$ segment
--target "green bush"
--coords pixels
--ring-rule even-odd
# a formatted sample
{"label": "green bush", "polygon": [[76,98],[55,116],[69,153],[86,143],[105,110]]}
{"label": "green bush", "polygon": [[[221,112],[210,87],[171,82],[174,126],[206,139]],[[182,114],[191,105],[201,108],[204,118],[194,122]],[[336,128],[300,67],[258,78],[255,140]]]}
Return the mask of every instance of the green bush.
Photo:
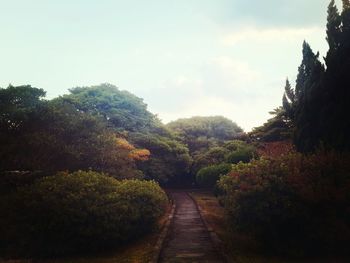
{"label": "green bush", "polygon": [[227,174],[231,169],[232,164],[228,164],[224,163],[222,164],[209,166],[201,169],[198,172],[196,176],[196,180],[197,184],[201,187],[209,187],[211,188],[215,186],[220,177],[221,176]]}
{"label": "green bush", "polygon": [[253,147],[249,146],[248,147],[242,148],[239,149],[229,154],[228,155],[226,158],[227,162],[234,164],[236,164],[240,162],[247,163],[251,161],[253,159],[255,151]]}
{"label": "green bush", "polygon": [[197,174],[200,169],[213,165],[216,165],[225,162],[225,158],[228,153],[229,155],[229,150],[226,149],[222,147],[215,146],[211,148],[206,150],[195,152],[193,155],[193,161],[191,169],[191,172],[195,175]]}
{"label": "green bush", "polygon": [[120,181],[95,172],[87,172],[79,171],[71,174],[63,173],[40,179],[33,184],[19,188],[17,192],[8,195],[0,201],[0,211],[3,216],[0,220],[0,245],[4,253],[24,255],[57,255],[108,248],[122,244],[136,238],[155,227],[157,220],[163,213],[167,200],[165,193],[155,182],[150,181],[128,180]]}
{"label": "green bush", "polygon": [[225,207],[232,230],[247,235],[253,236],[270,251],[299,255],[317,253],[327,253],[331,255],[346,253],[350,238],[350,156],[332,153],[319,153],[312,155],[305,156],[298,154],[293,154],[276,158],[255,160],[247,164],[241,163],[234,165],[231,172],[219,180],[218,185],[222,194],[220,198]]}
{"label": "green bush", "polygon": [[240,149],[245,148],[249,146],[245,141],[239,140],[231,140],[233,141],[228,141],[222,146],[226,149],[230,151],[236,151]]}

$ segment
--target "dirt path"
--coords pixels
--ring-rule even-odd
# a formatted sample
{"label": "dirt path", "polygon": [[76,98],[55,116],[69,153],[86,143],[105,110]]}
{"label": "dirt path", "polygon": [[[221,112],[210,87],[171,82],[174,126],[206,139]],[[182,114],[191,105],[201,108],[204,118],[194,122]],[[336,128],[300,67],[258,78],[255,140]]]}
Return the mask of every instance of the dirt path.
{"label": "dirt path", "polygon": [[207,230],[201,219],[199,212],[194,202],[185,191],[175,191],[170,193],[176,204],[176,209],[173,222],[168,235],[167,240],[164,245],[160,258],[160,263],[168,262],[172,263],[178,262],[189,263],[187,262],[196,263],[194,262],[203,263],[220,263],[224,262],[221,257],[215,249],[212,243]]}

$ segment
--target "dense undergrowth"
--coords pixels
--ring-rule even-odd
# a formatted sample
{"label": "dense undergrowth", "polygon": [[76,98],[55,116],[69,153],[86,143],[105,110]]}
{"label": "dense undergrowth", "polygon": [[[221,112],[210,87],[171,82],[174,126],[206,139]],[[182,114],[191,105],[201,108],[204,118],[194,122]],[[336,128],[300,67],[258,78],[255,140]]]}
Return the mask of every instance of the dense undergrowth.
{"label": "dense undergrowth", "polygon": [[167,202],[167,197],[163,190],[154,181],[126,180],[119,181],[111,177],[91,171],[89,172],[78,171],[73,173],[59,173],[53,176],[41,178],[26,186],[22,186],[15,190],[2,196],[0,203],[0,212],[2,216],[0,220],[0,242],[2,254],[10,256],[50,256],[65,255],[73,253],[97,251],[103,249],[114,248],[141,237],[156,227],[157,220],[164,213]]}
{"label": "dense undergrowth", "polygon": [[340,255],[348,253],[348,246],[350,239],[350,156],[346,154],[320,152],[309,155],[304,155],[296,153],[290,153],[276,158],[264,157],[246,164],[241,163],[233,166],[231,172],[221,178],[218,185],[221,192],[220,199],[224,206],[227,213],[230,227],[235,231],[254,237],[268,250],[277,253],[287,253],[293,256],[302,256],[316,254]]}

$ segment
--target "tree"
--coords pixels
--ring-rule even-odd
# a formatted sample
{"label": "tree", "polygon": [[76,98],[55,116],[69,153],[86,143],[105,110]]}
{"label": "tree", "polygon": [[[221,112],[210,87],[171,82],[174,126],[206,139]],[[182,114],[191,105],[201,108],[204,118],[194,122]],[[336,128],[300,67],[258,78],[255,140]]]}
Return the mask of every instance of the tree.
{"label": "tree", "polygon": [[138,163],[139,170],[142,170],[146,178],[155,180],[159,182],[163,185],[183,185],[191,183],[191,178],[189,175],[189,171],[192,159],[186,146],[172,137],[168,137],[157,134],[132,133],[131,138],[132,142],[136,145],[140,145],[150,151],[150,156],[148,160],[144,162]]}
{"label": "tree", "polygon": [[347,71],[350,67],[350,4],[349,0],[344,0],[342,13],[340,15],[334,0],[332,0],[328,6],[327,29],[327,40],[329,47],[325,60],[326,68],[319,60],[319,53],[315,54],[305,41],[303,45],[303,59],[298,71],[296,85],[294,95],[288,82],[287,82],[283,99],[283,107],[288,118],[291,118],[291,123],[294,128],[294,142],[300,152],[311,152],[320,147],[327,149],[333,149],[347,152],[350,148],[350,140],[348,134],[350,127],[350,119],[347,113],[348,103],[350,96],[350,76]]}
{"label": "tree", "polygon": [[321,136],[320,126],[322,121],[321,118],[320,113],[322,109],[323,95],[323,81],[325,69],[323,65],[319,60],[319,53],[315,54],[312,50],[309,44],[304,41],[303,46],[303,58],[299,70],[296,83],[295,94],[295,109],[294,124],[295,128],[294,135],[294,141],[299,151],[306,152],[312,151],[319,147]]}
{"label": "tree", "polygon": [[223,144],[238,137],[243,131],[237,124],[226,118],[221,116],[204,117],[200,117],[196,117],[180,119],[169,123],[167,127],[178,136],[182,143],[188,147],[189,153],[193,160],[190,171],[190,174],[193,181],[195,180],[195,176],[198,170],[206,166],[219,163],[224,160],[224,155],[227,154],[227,150],[222,148]]}
{"label": "tree", "polygon": [[130,131],[149,131],[151,127],[159,126],[160,122],[154,114],[150,113],[147,109],[147,105],[141,99],[127,91],[122,91],[112,84],[102,84],[97,86],[85,87],[77,87],[69,90],[71,94],[65,95],[59,98],[58,100],[62,100],[72,104],[81,111],[101,116],[107,121],[109,127],[112,127],[117,130]]}
{"label": "tree", "polygon": [[288,123],[285,116],[286,116],[285,110],[280,106],[269,113],[274,116],[261,126],[259,127],[255,127],[252,132],[249,133],[250,138],[256,141],[266,142],[279,141],[290,140],[292,137],[292,131],[291,127]]}
{"label": "tree", "polygon": [[109,173],[118,178],[140,177],[140,171],[136,170],[135,155],[131,154],[137,148],[127,149],[118,143],[118,137],[122,136],[108,128],[105,120],[99,116],[95,116],[87,112],[80,111],[73,105],[62,100],[43,101],[45,91],[27,86],[15,87],[11,86],[6,89],[0,89],[1,112],[0,141],[2,146],[0,150],[0,171],[23,170],[35,171],[39,170],[51,172],[62,170],[87,170],[91,169]]}
{"label": "tree", "polygon": [[350,96],[350,77],[348,73],[350,66],[350,5],[348,0],[344,0],[342,13],[340,15],[333,1],[330,4],[328,10],[327,33],[327,39],[329,46],[329,50],[325,59],[327,67],[324,83],[325,87],[324,96],[324,107],[322,111],[323,122],[322,125],[322,142],[326,148],[331,148],[343,151],[350,149],[350,140],[348,133],[350,126],[350,121],[347,113],[348,103]]}
{"label": "tree", "polygon": [[43,89],[34,88],[29,85],[25,86],[14,86],[10,85],[5,89],[0,88],[0,133],[17,133],[24,132],[23,128],[25,124],[29,124],[27,122],[33,112],[44,103],[43,99],[46,93]]}
{"label": "tree", "polygon": [[288,79],[286,80],[285,91],[282,100],[283,110],[284,108],[284,114],[286,118],[286,123],[287,121],[292,124],[294,119],[295,103],[295,93],[291,86],[291,85]]}
{"label": "tree", "polygon": [[326,61],[327,66],[328,66],[327,61],[330,57],[332,57],[334,53],[338,50],[340,44],[340,40],[341,28],[340,30],[341,22],[341,18],[339,14],[339,12],[334,0],[332,0],[329,5],[328,7],[327,28],[327,38],[326,38],[329,45],[329,49]]}
{"label": "tree", "polygon": [[196,117],[180,119],[169,123],[167,126],[169,128],[177,134],[185,144],[187,144],[191,153],[195,152],[202,149],[209,149],[210,146],[214,146],[218,141],[232,140],[236,138],[243,131],[237,124],[226,118],[221,116],[215,116],[211,117]]}
{"label": "tree", "polygon": [[70,90],[71,94],[66,95],[56,100],[73,105],[80,111],[103,119],[107,124],[108,128],[119,134],[123,135],[126,140],[131,142],[134,146],[143,150],[132,150],[130,156],[144,162],[138,162],[138,168],[142,170],[147,179],[154,179],[164,184],[170,184],[177,178],[187,179],[188,172],[191,161],[187,147],[178,140],[169,129],[165,127],[155,115],[148,111],[147,106],[142,99],[126,91],[122,91],[110,84],[101,84],[103,85],[88,87],[79,87]]}

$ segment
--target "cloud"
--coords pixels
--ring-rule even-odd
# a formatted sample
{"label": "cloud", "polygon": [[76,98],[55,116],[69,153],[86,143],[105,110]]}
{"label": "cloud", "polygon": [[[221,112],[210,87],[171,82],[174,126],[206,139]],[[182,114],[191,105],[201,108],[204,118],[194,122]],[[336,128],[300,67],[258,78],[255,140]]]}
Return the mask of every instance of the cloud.
{"label": "cloud", "polygon": [[254,127],[261,125],[263,121],[268,118],[268,112],[274,107],[271,103],[271,98],[276,98],[280,102],[280,96],[272,96],[261,89],[260,85],[265,86],[269,86],[270,79],[266,78],[258,71],[254,69],[247,63],[237,60],[229,56],[218,56],[210,59],[193,75],[180,75],[166,82],[162,89],[154,91],[156,97],[168,98],[162,103],[151,103],[152,107],[151,110],[159,113],[159,117],[165,122],[173,121],[179,118],[198,116],[209,116],[222,115],[233,120],[247,131]]}
{"label": "cloud", "polygon": [[323,28],[318,26],[300,27],[270,27],[262,28],[258,26],[223,28],[217,36],[218,54],[209,56],[189,72],[185,72],[169,79],[164,82],[161,89],[153,90],[154,102],[150,103],[154,112],[158,112],[160,117],[165,123],[180,118],[198,115],[204,116],[222,115],[231,119],[247,131],[264,123],[271,116],[267,113],[281,104],[284,83],[287,76],[293,81],[301,60],[301,47],[303,39],[309,41],[315,50],[320,50],[323,55],[326,49],[325,33]]}
{"label": "cloud", "polygon": [[[159,116],[165,124],[166,123],[181,118],[188,118],[194,116],[215,116],[219,115],[224,116],[232,120],[242,127],[246,132],[253,128],[262,125],[261,120],[269,117],[268,111],[271,110],[271,104],[267,101],[256,99],[244,100],[239,103],[234,101],[230,97],[220,96],[215,97],[206,95],[193,97],[191,102],[183,107],[179,107],[177,111],[172,111],[162,112]],[[256,111],[257,108],[266,109],[262,111]]]}
{"label": "cloud", "polygon": [[231,46],[235,45],[240,42],[246,41],[263,42],[272,42],[281,41],[286,42],[293,41],[297,40],[298,41],[303,38],[305,39],[314,34],[324,34],[324,29],[320,27],[296,28],[289,27],[285,28],[270,28],[260,29],[256,27],[249,27],[246,28],[227,33],[221,37],[220,41],[223,45],[227,46]]}
{"label": "cloud", "polygon": [[261,79],[263,77],[261,73],[253,68],[249,63],[235,59],[233,57],[225,55],[227,56],[219,56],[212,59],[202,68],[201,72],[203,80],[203,84],[202,89],[208,94],[216,95],[220,92],[221,93],[226,94],[226,96],[243,96],[248,94],[252,95],[250,91],[250,88],[254,87]]}
{"label": "cloud", "polygon": [[270,0],[258,1],[236,0],[231,1],[227,0],[226,23],[234,23],[238,21],[243,24],[250,23],[255,23],[262,27],[269,26],[279,27],[292,26],[298,27],[302,26],[313,26],[323,24],[325,23],[326,10],[330,0]]}

